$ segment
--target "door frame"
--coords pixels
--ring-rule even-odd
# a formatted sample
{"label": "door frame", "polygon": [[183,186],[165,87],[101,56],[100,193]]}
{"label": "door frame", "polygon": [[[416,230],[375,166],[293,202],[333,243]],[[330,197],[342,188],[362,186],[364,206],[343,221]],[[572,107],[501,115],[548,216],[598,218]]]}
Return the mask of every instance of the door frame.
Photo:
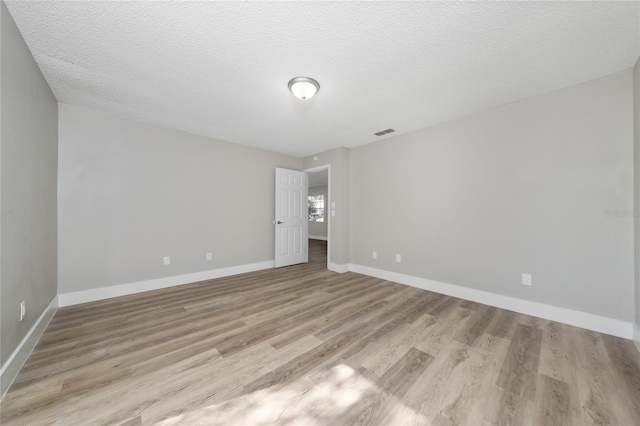
{"label": "door frame", "polygon": [[[327,169],[328,180],[327,187],[327,197],[328,199],[325,205],[325,216],[327,219],[327,269],[329,269],[330,262],[331,244],[330,245],[331,237],[331,225],[332,221],[331,216],[331,204],[332,200],[331,193],[331,164],[324,165],[305,169],[302,171],[308,174],[311,173],[320,172]],[[307,189],[308,187],[308,178],[307,180]]]}

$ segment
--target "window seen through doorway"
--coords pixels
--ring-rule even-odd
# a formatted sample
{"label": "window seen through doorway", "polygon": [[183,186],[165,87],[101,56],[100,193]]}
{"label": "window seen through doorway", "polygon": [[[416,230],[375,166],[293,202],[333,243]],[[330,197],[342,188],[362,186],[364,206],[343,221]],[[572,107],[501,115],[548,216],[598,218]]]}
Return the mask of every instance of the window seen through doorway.
{"label": "window seen through doorway", "polygon": [[325,210],[324,201],[324,195],[313,195],[308,197],[308,201],[309,219],[307,219],[311,222],[324,222],[324,214]]}

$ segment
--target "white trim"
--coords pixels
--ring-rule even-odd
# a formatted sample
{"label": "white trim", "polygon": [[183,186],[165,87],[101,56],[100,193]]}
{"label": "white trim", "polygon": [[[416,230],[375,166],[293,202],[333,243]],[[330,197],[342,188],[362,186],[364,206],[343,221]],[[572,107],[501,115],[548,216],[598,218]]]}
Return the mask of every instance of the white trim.
{"label": "white trim", "polygon": [[329,239],[325,236],[322,236],[308,235],[308,238],[311,239],[327,241]]}
{"label": "white trim", "polygon": [[138,293],[197,282],[262,270],[269,269],[274,267],[274,261],[266,261],[259,263],[240,265],[205,271],[130,283],[66,293],[58,294],[58,302],[60,307],[68,306]]}
{"label": "white trim", "polygon": [[327,269],[334,272],[341,273],[345,273],[350,271],[350,264],[343,264],[329,263]]}
{"label": "white trim", "polygon": [[628,339],[633,339],[633,328],[632,323],[616,319],[574,310],[478,290],[398,273],[354,264],[350,264],[349,270],[354,272],[379,278],[415,287],[496,307],[563,323]]}
{"label": "white trim", "polygon": [[56,295],[51,301],[14,351],[7,360],[0,370],[0,398],[1,400],[15,379],[43,334],[58,308],[58,299]]}
{"label": "white trim", "polygon": [[634,343],[639,352],[640,350],[640,327],[638,324],[634,324]]}
{"label": "white trim", "polygon": [[325,208],[325,216],[327,220],[327,236],[326,241],[328,242],[327,247],[327,269],[332,271],[331,254],[331,244],[330,240],[331,232],[331,224],[333,220],[331,217],[331,207],[332,197],[331,192],[332,194],[331,186],[332,188],[331,179],[331,164],[327,164],[319,166],[310,168],[303,170],[306,173],[313,173],[322,171],[327,170],[328,181],[327,184],[327,202]]}

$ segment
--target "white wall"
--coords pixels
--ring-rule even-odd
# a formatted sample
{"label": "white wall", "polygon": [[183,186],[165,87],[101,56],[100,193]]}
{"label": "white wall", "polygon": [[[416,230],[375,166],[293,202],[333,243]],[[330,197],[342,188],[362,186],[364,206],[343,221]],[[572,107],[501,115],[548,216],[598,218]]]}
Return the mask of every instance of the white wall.
{"label": "white wall", "polygon": [[328,196],[328,186],[320,186],[316,187],[312,187],[308,189],[308,196],[317,195],[323,195],[325,202],[325,217],[323,222],[308,222],[309,229],[308,230],[310,236],[323,237],[327,238],[327,224],[329,219],[330,213],[329,203]]}
{"label": "white wall", "polygon": [[336,215],[331,217],[331,223],[329,239],[329,259],[330,267],[343,271],[347,269],[350,260],[350,150],[344,146],[303,158],[303,169],[309,169],[327,165],[331,165],[330,175],[331,195],[331,203],[335,202]]}
{"label": "white wall", "polygon": [[[274,179],[276,167],[302,169],[301,159],[112,116],[90,109],[60,104],[59,137],[60,144],[59,165],[59,294],[265,261],[274,260]],[[171,265],[163,267],[162,256],[171,256]],[[213,252],[213,261],[205,261],[205,252]]]}
{"label": "white wall", "polygon": [[[351,150],[351,259],[352,263],[576,310],[629,322],[633,321],[633,220],[632,216],[606,217],[605,210],[633,210],[633,155],[632,72],[626,72],[553,92]],[[521,273],[533,274],[533,287],[521,286]],[[395,253],[402,254],[402,263],[394,262]],[[370,259],[373,250],[378,251],[378,260]]]}
{"label": "white wall", "polygon": [[[56,294],[57,243],[56,223],[57,137],[57,102],[11,17],[4,2],[0,2],[0,166],[1,244],[0,267],[2,272],[0,286],[1,311],[0,342],[0,358],[3,367]],[[26,301],[26,316],[23,321],[19,321],[20,301]],[[8,377],[3,373],[1,390],[5,391],[14,376]],[[14,368],[15,375],[22,364]]]}

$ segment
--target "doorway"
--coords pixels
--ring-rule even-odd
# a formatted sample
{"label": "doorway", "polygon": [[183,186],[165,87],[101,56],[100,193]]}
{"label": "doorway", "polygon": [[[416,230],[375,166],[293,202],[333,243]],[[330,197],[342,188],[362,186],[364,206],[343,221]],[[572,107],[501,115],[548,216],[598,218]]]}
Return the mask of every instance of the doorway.
{"label": "doorway", "polygon": [[323,262],[328,267],[330,256],[330,243],[329,245],[331,222],[331,211],[330,207],[331,203],[330,186],[330,165],[326,165],[310,169],[304,170],[308,175],[308,194],[309,204],[308,243],[309,263]]}

